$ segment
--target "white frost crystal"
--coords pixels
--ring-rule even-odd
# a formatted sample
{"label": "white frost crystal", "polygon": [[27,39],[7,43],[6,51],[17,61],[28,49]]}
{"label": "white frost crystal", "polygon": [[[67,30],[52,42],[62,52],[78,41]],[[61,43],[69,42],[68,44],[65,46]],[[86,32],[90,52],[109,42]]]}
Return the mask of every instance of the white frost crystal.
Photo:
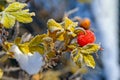
{"label": "white frost crystal", "polygon": [[34,54],[28,53],[30,54],[25,54],[21,52],[19,48],[15,45],[12,46],[10,51],[14,53],[15,58],[18,62],[21,68],[22,69],[27,72],[27,73],[31,75],[34,74],[38,73],[42,68],[42,66],[46,63],[43,61],[43,57],[37,52],[34,52]]}

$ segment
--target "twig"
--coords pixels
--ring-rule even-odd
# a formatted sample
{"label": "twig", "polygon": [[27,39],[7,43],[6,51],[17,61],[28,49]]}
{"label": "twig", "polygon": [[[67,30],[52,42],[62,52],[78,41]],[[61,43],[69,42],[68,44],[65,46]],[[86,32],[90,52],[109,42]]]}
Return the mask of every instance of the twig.
{"label": "twig", "polygon": [[72,14],[78,11],[80,9],[77,7],[69,11],[64,14],[64,17],[67,17]]}
{"label": "twig", "polygon": [[14,33],[12,39],[13,40],[18,36],[19,32],[19,25],[20,27],[19,22],[16,22],[16,27],[15,25]]}
{"label": "twig", "polygon": [[19,80],[11,77],[10,77],[4,76],[3,75],[2,80]]}
{"label": "twig", "polygon": [[4,69],[4,72],[8,72],[21,70],[21,68],[17,67],[18,68],[11,67],[8,69]]}

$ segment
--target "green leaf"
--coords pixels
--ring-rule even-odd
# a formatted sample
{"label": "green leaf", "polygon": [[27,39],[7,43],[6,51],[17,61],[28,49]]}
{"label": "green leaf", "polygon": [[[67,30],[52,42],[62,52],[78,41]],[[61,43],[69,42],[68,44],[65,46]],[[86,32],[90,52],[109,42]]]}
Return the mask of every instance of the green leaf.
{"label": "green leaf", "polygon": [[11,15],[15,17],[17,21],[24,23],[28,23],[32,22],[32,20],[31,16],[34,16],[36,14],[32,13],[28,13],[27,11],[23,10],[24,11],[11,12],[10,13]]}
{"label": "green leaf", "polygon": [[83,58],[86,65],[92,68],[95,68],[95,63],[94,59],[92,55],[84,55]]}
{"label": "green leaf", "polygon": [[15,17],[11,15],[10,15],[7,13],[3,13],[2,17],[1,22],[5,28],[12,28],[10,27],[14,26],[15,22]]}
{"label": "green leaf", "polygon": [[5,9],[5,12],[15,12],[22,9],[26,6],[28,5],[24,3],[15,2],[11,4]]}
{"label": "green leaf", "polygon": [[95,53],[100,49],[100,45],[98,44],[89,44],[85,46],[81,48],[82,47],[79,48],[81,53],[84,54],[91,54]]}

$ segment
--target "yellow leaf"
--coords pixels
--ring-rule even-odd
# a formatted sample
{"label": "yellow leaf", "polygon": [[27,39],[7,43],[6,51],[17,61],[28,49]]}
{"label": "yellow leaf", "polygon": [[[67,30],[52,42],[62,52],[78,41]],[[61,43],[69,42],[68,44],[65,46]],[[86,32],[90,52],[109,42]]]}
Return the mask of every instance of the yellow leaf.
{"label": "yellow leaf", "polygon": [[18,44],[19,49],[25,54],[31,53],[30,52],[28,45],[30,43],[25,43],[23,44]]}
{"label": "yellow leaf", "polygon": [[0,69],[0,79],[2,79],[3,73],[4,73],[2,69]]}
{"label": "yellow leaf", "polygon": [[73,36],[71,37],[76,37],[76,34],[73,32],[67,32],[67,34]]}
{"label": "yellow leaf", "polygon": [[83,55],[80,53],[81,52],[76,49],[77,50],[73,52],[75,53],[72,52],[73,58],[72,58],[75,63],[80,67],[81,67],[83,59]]}
{"label": "yellow leaf", "polygon": [[94,59],[92,55],[84,55],[83,58],[86,65],[92,68],[95,68],[95,63]]}
{"label": "yellow leaf", "polygon": [[64,39],[65,45],[66,47],[69,43],[70,45],[71,40],[73,39],[74,33],[72,37],[71,35],[73,34],[70,34],[67,32],[64,33]]}
{"label": "yellow leaf", "polygon": [[2,17],[1,22],[5,28],[12,28],[14,26],[15,22],[15,17],[11,15],[10,15],[7,13],[3,13]]}
{"label": "yellow leaf", "polygon": [[21,38],[19,37],[17,37],[14,41],[15,44],[17,45],[21,43]]}
{"label": "yellow leaf", "polygon": [[57,35],[57,40],[62,41],[64,41],[64,33],[62,34],[58,36]]}
{"label": "yellow leaf", "polygon": [[48,36],[45,34],[41,34],[43,35],[38,35],[33,38],[29,43],[28,45],[30,52],[35,52],[33,51],[38,52],[41,54],[44,54],[44,49],[43,45],[40,44],[43,43],[44,40],[43,39]]}
{"label": "yellow leaf", "polygon": [[43,35],[38,35],[33,38],[29,43],[29,46],[33,46],[40,45],[41,42],[43,42],[43,38],[47,37],[47,35],[45,34],[41,34]]}
{"label": "yellow leaf", "polygon": [[5,10],[7,12],[15,12],[22,9],[26,6],[28,5],[24,3],[14,2],[8,6]]}
{"label": "yellow leaf", "polygon": [[48,44],[53,42],[53,39],[50,37],[44,37],[43,39],[43,43],[44,41],[47,45]]}
{"label": "yellow leaf", "polygon": [[61,25],[54,20],[53,19],[49,19],[47,23],[48,29],[50,32],[55,32],[56,31],[63,32],[64,31]]}
{"label": "yellow leaf", "polygon": [[95,44],[91,43],[93,44],[89,44],[81,48],[79,48],[81,53],[84,54],[91,54],[95,53],[100,49],[100,45],[99,44]]}
{"label": "yellow leaf", "polygon": [[[62,24],[57,23],[55,20],[51,19],[49,19],[47,23],[48,28],[48,32],[49,36],[53,38],[53,41],[58,40],[63,40],[63,36],[62,36],[64,32],[64,30],[61,25]],[[58,39],[57,40],[57,38],[58,38]]]}
{"label": "yellow leaf", "polygon": [[4,42],[5,48],[9,51],[10,50],[12,45],[14,44],[9,42]]}
{"label": "yellow leaf", "polygon": [[32,20],[31,16],[32,16],[36,15],[32,12],[33,13],[28,13],[27,11],[23,10],[22,11],[12,12],[9,13],[17,19],[15,20],[19,20],[17,21],[24,23],[28,23],[32,22]]}
{"label": "yellow leaf", "polygon": [[51,51],[47,54],[47,58],[50,59],[56,56],[56,52],[55,51]]}
{"label": "yellow leaf", "polygon": [[64,19],[65,24],[64,22],[65,25],[64,26],[65,30],[67,30],[71,32],[74,32],[75,28],[78,24],[79,23],[74,22],[68,18],[66,16]]}
{"label": "yellow leaf", "polygon": [[[63,41],[64,40],[64,32],[61,32],[60,33],[58,31],[50,32],[50,31],[48,31],[48,35],[49,35],[49,37],[51,37],[53,40],[54,43],[56,40]],[[58,35],[58,34],[60,34]],[[58,33],[58,34],[57,33]]]}
{"label": "yellow leaf", "polygon": [[76,49],[73,49],[71,53],[72,57],[72,59],[80,68],[82,66],[83,60],[83,55],[81,54],[79,49],[78,48],[74,48]]}
{"label": "yellow leaf", "polygon": [[[77,36],[76,35],[74,32],[75,30],[76,25],[77,27],[77,23],[72,21],[73,20],[68,19],[70,18],[65,17],[64,20],[64,28],[66,31],[67,35],[69,35],[73,37]],[[65,35],[65,37],[66,37],[66,36]]]}
{"label": "yellow leaf", "polygon": [[39,45],[35,45],[37,46],[29,46],[30,53],[31,51],[32,53],[35,52],[39,52],[40,54],[44,54],[44,47]]}
{"label": "yellow leaf", "polygon": [[68,48],[73,50],[74,49],[76,48],[76,45],[72,44],[67,46],[69,47]]}

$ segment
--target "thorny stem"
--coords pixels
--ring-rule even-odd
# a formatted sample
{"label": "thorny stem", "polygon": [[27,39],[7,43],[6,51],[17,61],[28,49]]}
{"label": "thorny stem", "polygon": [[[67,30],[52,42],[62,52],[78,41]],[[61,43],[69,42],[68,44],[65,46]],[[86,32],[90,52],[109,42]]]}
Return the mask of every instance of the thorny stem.
{"label": "thorny stem", "polygon": [[8,50],[5,48],[4,41],[2,39],[5,29],[2,27],[2,31],[0,35],[0,38],[1,40],[0,44],[5,52],[6,51]]}
{"label": "thorny stem", "polygon": [[19,32],[19,26],[20,26],[19,22],[16,22],[16,27],[15,25],[14,33],[12,39],[13,40],[18,36]]}

